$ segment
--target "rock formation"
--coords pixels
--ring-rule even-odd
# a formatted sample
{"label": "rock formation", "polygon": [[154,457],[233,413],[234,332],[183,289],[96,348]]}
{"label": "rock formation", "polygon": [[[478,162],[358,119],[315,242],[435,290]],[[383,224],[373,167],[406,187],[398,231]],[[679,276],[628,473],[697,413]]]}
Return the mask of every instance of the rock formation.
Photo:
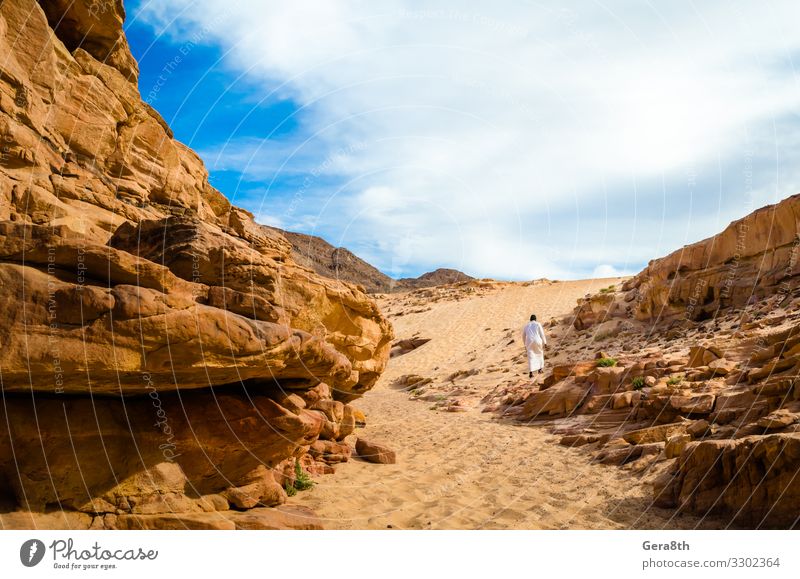
{"label": "rock formation", "polygon": [[588,297],[576,307],[574,323],[581,330],[616,317],[630,318],[650,322],[684,320],[702,321],[713,318],[722,310],[739,307],[776,295],[788,297],[800,286],[800,193],[789,197],[774,205],[766,206],[732,223],[718,235],[682,248],[665,257],[651,261],[646,269],[622,285],[622,294],[600,293]]}
{"label": "rock formation", "polygon": [[[800,453],[800,335],[797,330],[800,319],[800,297],[795,296],[787,314],[770,302],[714,319],[718,326],[712,334],[700,325],[680,337],[692,345],[681,356],[666,352],[663,338],[652,339],[659,331],[629,332],[621,338],[604,340],[604,347],[615,354],[598,353],[599,359],[556,366],[533,392],[528,385],[508,386],[492,393],[484,399],[492,410],[528,423],[548,424],[560,437],[561,444],[590,452],[598,463],[623,467],[653,480],[656,505],[716,518],[735,526],[791,528],[800,522]],[[638,351],[623,345],[629,339],[642,345]],[[752,316],[757,319],[743,324],[740,319]]]}
{"label": "rock formation", "polygon": [[42,526],[112,528],[318,528],[312,513],[296,508],[266,509],[284,502],[299,468],[308,472],[331,472],[323,454],[308,451],[322,444],[339,444],[355,428],[355,413],[348,403],[373,386],[387,361],[393,332],[371,299],[357,286],[321,276],[293,260],[291,243],[279,233],[256,224],[248,212],[234,207],[208,183],[206,170],[196,153],[177,142],[159,114],[141,100],[136,84],[138,71],[122,30],[123,6],[116,0],[19,0],[0,2],[0,312],[0,370],[4,424],[0,431],[0,498],[2,527]]}
{"label": "rock formation", "polygon": [[620,466],[653,478],[656,505],[721,519],[737,526],[791,528],[800,524],[800,371],[800,268],[800,196],[795,195],[731,224],[723,233],[653,261],[639,275],[580,300],[572,316],[549,323],[552,337],[602,347],[596,358],[555,366],[536,391],[513,385],[492,393],[486,400],[492,409],[525,421],[549,421],[563,444],[588,450],[599,463]]}

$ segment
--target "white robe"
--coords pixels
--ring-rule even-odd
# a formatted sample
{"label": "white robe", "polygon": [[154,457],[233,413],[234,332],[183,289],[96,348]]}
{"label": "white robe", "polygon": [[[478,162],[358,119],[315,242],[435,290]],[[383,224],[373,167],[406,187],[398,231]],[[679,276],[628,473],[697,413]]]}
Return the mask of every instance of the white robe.
{"label": "white robe", "polygon": [[546,344],[546,340],[543,329],[540,323],[536,321],[531,321],[523,327],[523,339],[528,356],[529,368],[529,372],[535,372],[544,368],[544,347]]}

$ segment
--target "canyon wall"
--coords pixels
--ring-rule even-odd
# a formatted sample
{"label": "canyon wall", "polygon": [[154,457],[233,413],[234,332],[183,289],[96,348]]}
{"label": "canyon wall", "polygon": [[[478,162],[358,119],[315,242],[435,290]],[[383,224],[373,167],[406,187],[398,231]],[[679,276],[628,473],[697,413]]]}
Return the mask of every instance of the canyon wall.
{"label": "canyon wall", "polygon": [[5,418],[0,439],[0,525],[16,527],[32,525],[109,528],[303,528],[317,526],[312,514],[296,509],[266,509],[283,503],[299,469],[327,473],[331,468],[307,452],[316,443],[336,444],[353,429],[353,412],[348,403],[375,385],[388,359],[392,327],[358,286],[321,276],[292,260],[292,246],[280,233],[255,223],[248,212],[232,206],[208,181],[208,173],[198,156],[176,140],[160,115],[141,99],[137,86],[138,68],[123,34],[124,6],[116,0],[7,0],[0,3],[0,373]]}

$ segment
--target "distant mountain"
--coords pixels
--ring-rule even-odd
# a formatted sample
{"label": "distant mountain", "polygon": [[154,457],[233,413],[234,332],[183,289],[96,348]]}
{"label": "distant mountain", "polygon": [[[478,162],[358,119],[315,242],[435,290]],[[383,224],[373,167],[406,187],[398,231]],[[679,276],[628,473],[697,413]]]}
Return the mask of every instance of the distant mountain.
{"label": "distant mountain", "polygon": [[272,229],[283,234],[291,244],[293,256],[296,262],[305,266],[324,276],[361,285],[370,293],[385,293],[405,291],[471,280],[473,278],[457,270],[442,268],[424,274],[416,278],[404,278],[396,280],[385,274],[347,249],[334,246],[318,236],[286,231],[270,227]]}
{"label": "distant mountain", "polygon": [[282,233],[291,244],[293,256],[296,262],[307,267],[324,276],[362,285],[368,293],[383,293],[392,291],[394,280],[380,271],[345,248],[335,247],[320,237],[316,236],[286,231],[275,228],[270,228]]}
{"label": "distant mountain", "polygon": [[410,289],[415,289],[442,285],[467,281],[474,279],[470,276],[460,271],[446,268],[439,268],[434,271],[423,274],[416,278],[404,278],[397,280],[396,285],[403,291]]}

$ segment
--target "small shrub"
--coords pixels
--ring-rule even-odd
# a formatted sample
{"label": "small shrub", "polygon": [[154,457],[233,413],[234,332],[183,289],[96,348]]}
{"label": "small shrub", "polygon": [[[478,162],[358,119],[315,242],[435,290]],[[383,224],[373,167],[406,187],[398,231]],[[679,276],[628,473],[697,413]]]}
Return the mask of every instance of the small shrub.
{"label": "small shrub", "polygon": [[295,474],[294,489],[297,491],[302,491],[307,490],[313,487],[315,483],[306,472],[301,469],[299,462],[295,462]]}
{"label": "small shrub", "polygon": [[609,293],[614,291],[615,290],[615,286],[614,285],[610,285],[610,286],[600,289],[600,293]]}
{"label": "small shrub", "polygon": [[644,388],[645,386],[645,378],[642,376],[637,376],[632,379],[632,383],[634,390],[640,390]]}
{"label": "small shrub", "polygon": [[293,483],[288,480],[285,481],[284,486],[284,490],[289,497],[295,496],[298,492],[307,490],[313,487],[315,483],[306,472],[302,470],[299,461],[295,461],[295,479]]}
{"label": "small shrub", "polygon": [[667,385],[672,386],[680,384],[683,381],[684,377],[683,375],[676,375],[678,376],[673,376],[668,379],[667,381]]}
{"label": "small shrub", "polygon": [[597,360],[596,365],[598,367],[613,367],[618,364],[618,360],[614,358],[610,357],[605,357]]}

